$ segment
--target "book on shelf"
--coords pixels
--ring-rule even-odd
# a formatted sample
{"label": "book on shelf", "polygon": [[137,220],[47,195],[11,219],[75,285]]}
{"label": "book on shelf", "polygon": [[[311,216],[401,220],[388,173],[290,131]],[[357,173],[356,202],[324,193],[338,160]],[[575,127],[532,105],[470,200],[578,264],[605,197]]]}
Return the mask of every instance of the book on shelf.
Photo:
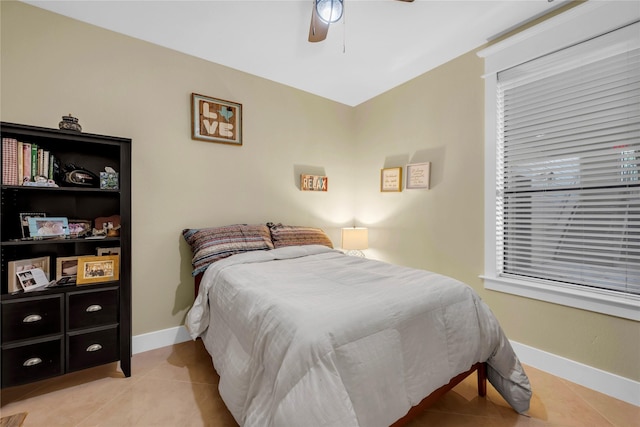
{"label": "book on shelf", "polygon": [[52,177],[49,174],[49,170],[50,152],[47,150],[43,150],[42,169],[42,176],[46,177],[48,179]]}
{"label": "book on shelf", "polygon": [[18,185],[18,176],[17,153],[17,140],[13,138],[2,138],[2,185]]}
{"label": "book on shelf", "polygon": [[22,142],[23,154],[23,174],[21,182],[26,182],[31,181],[31,144],[26,142]]}
{"label": "book on shelf", "polygon": [[37,153],[37,175],[39,176],[43,176],[44,153],[44,151],[42,148],[38,148]]}
{"label": "book on shelf", "polygon": [[18,141],[17,142],[17,151],[16,149],[17,157],[17,165],[18,173],[17,178],[18,180],[17,185],[20,185],[22,183],[24,171],[23,172],[24,167],[23,154],[22,142]]}
{"label": "book on shelf", "polygon": [[48,173],[48,178],[52,180],[54,179],[54,167],[56,158],[55,157],[51,152],[49,156]]}
{"label": "book on shelf", "polygon": [[40,176],[50,180],[54,179],[55,163],[55,156],[48,150],[43,149],[32,143],[18,141],[14,138],[6,137],[2,139],[2,185],[29,185],[34,182],[36,176]]}
{"label": "book on shelf", "polygon": [[38,149],[38,145],[32,143],[31,146],[31,181],[38,173],[38,153],[37,155]]}

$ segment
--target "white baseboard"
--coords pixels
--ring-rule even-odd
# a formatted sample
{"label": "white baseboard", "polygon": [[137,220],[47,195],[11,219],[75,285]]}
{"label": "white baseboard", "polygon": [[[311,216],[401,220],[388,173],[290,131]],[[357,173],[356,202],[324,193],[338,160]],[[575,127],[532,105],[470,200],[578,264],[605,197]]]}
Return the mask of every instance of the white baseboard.
{"label": "white baseboard", "polygon": [[522,363],[564,379],[640,407],[640,382],[623,377],[559,356],[516,342],[511,341],[513,349]]}
{"label": "white baseboard", "polygon": [[[513,349],[522,363],[575,383],[640,407],[640,382],[626,378],[595,368],[513,341],[511,341]],[[181,326],[134,336],[132,342],[134,354],[187,341],[191,339],[188,332],[184,326]]]}
{"label": "white baseboard", "polygon": [[132,341],[132,353],[135,354],[175,344],[187,341],[191,339],[185,326],[180,326],[178,327],[170,328],[140,335],[133,336]]}

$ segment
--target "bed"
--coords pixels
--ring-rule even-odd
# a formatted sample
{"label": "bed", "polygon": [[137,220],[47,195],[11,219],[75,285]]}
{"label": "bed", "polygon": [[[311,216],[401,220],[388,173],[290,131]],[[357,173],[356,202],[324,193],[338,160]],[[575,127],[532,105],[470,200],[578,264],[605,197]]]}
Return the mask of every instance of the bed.
{"label": "bed", "polygon": [[221,237],[226,253],[210,262],[198,265],[198,249],[185,230],[183,234],[194,250],[194,271],[199,287],[194,303],[187,315],[186,325],[193,339],[201,338],[220,377],[219,394],[238,423],[246,427],[313,426],[401,426],[433,400],[474,371],[479,371],[479,393],[484,394],[484,375],[515,411],[522,413],[528,410],[532,391],[527,377],[495,317],[471,287],[451,278],[430,272],[347,255],[330,247],[330,243],[305,238],[279,245],[272,225],[261,243],[265,248],[259,249],[248,233],[241,233],[242,246],[251,250],[229,250],[229,239]]}

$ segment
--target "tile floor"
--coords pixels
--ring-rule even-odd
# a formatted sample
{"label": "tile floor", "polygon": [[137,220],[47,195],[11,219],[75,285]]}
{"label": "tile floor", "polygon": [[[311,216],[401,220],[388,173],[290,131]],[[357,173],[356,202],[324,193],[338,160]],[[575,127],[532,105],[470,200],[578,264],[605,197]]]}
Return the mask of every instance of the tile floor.
{"label": "tile floor", "polygon": [[[216,427],[237,426],[218,394],[217,387],[218,378],[201,341],[183,343],[138,354],[133,357],[132,378],[124,378],[115,363],[32,384],[2,390],[0,416],[6,416],[21,412],[28,412],[23,427],[84,426],[106,426],[113,427],[136,426],[207,426]],[[447,394],[434,406],[410,423],[410,427],[437,426],[510,427],[517,426],[540,427],[631,427],[640,426],[640,408],[555,377],[533,368],[525,366],[534,391],[529,417],[516,414],[489,384],[486,398],[477,397],[475,376],[470,377]]]}

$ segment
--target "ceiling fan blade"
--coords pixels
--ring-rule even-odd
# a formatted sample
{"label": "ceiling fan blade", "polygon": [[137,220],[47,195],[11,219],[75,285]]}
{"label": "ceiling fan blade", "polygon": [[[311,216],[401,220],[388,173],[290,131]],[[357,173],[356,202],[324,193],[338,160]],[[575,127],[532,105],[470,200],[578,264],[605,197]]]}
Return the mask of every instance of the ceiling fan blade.
{"label": "ceiling fan blade", "polygon": [[321,19],[319,17],[316,11],[315,2],[312,10],[312,14],[310,27],[309,32],[309,42],[317,42],[325,40],[328,32],[329,24]]}

